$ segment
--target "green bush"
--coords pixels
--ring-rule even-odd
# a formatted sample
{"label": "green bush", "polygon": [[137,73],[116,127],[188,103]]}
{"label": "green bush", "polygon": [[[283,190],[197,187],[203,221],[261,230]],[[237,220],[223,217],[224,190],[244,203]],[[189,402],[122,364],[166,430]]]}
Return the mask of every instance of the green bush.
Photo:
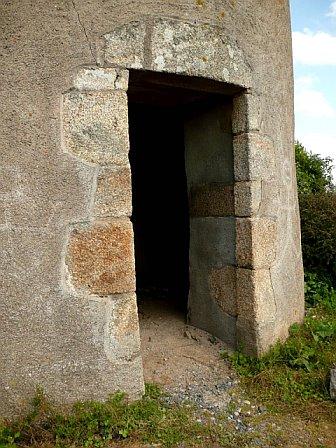
{"label": "green bush", "polygon": [[332,160],[329,158],[323,158],[308,151],[297,141],[295,145],[296,166],[300,208],[302,236],[302,245],[304,266],[306,271],[317,273],[321,276],[324,281],[327,277],[336,286],[336,193],[332,175]]}
{"label": "green bush", "polygon": [[296,167],[298,188],[299,194],[313,194],[326,192],[334,189],[332,174],[332,170],[333,166],[331,158],[323,158],[320,156],[307,151],[298,141],[295,145]]}
{"label": "green bush", "polygon": [[303,257],[305,270],[317,273],[329,278],[336,286],[336,195],[333,191],[315,194],[299,194],[300,207]]}
{"label": "green bush", "polygon": [[322,307],[328,312],[336,314],[336,291],[333,287],[330,280],[315,273],[309,272],[305,272],[305,300],[308,307]]}

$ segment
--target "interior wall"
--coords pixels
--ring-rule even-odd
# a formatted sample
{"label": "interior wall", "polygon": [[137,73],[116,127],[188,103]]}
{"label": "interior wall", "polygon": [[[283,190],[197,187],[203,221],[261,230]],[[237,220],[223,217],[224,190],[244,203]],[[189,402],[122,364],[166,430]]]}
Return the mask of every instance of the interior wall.
{"label": "interior wall", "polygon": [[186,167],[191,208],[190,227],[190,274],[189,319],[191,324],[205,330],[227,342],[234,347],[236,343],[236,289],[234,267],[236,263],[235,256],[235,225],[233,197],[233,159],[232,126],[231,122],[232,108],[231,101],[227,99],[222,101],[219,105],[209,105],[194,109],[185,122]]}

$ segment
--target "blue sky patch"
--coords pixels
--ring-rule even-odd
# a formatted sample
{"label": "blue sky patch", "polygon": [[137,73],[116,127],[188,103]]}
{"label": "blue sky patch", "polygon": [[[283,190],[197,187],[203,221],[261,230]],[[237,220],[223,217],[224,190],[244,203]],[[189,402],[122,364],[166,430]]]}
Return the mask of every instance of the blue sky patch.
{"label": "blue sky patch", "polygon": [[323,156],[331,156],[336,163],[336,1],[326,0],[291,0],[295,83],[295,102],[296,138],[308,149]]}

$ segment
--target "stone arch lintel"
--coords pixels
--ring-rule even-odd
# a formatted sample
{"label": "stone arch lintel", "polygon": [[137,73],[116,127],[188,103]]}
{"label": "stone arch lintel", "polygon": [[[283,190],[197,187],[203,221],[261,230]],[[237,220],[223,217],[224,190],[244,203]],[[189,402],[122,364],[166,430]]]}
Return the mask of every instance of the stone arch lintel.
{"label": "stone arch lintel", "polygon": [[189,22],[167,18],[154,18],[148,22],[133,21],[123,25],[104,35],[100,58],[102,65],[107,66],[116,64],[121,67],[132,69],[139,69],[202,77],[232,84],[247,88],[252,87],[252,77],[251,68],[237,42],[227,37],[220,27],[204,23],[195,25]]}

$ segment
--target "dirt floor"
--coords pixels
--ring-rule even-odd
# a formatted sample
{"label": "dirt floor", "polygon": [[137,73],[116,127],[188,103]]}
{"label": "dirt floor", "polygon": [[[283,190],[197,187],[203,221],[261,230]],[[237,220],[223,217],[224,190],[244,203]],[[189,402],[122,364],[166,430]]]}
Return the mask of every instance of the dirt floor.
{"label": "dirt floor", "polygon": [[[307,420],[296,416],[293,409],[293,415],[278,415],[268,411],[261,403],[252,402],[240,386],[238,377],[227,361],[221,358],[220,352],[228,349],[224,344],[205,332],[187,325],[183,313],[173,309],[163,300],[147,300],[139,304],[140,325],[145,381],[160,384],[169,395],[168,400],[179,403],[187,401],[194,403],[199,410],[199,417],[201,421],[205,413],[210,414],[215,424],[226,422],[227,429],[247,441],[240,447],[283,447],[336,448],[336,425],[314,420]],[[207,446],[219,447],[218,443],[214,445]]]}
{"label": "dirt floor", "polygon": [[189,399],[202,408],[217,411],[226,409],[231,399],[229,392],[237,383],[237,377],[232,369],[220,356],[220,352],[228,347],[204,331],[186,325],[183,313],[173,309],[164,301],[148,300],[139,304],[140,326],[144,369],[145,381],[160,384],[177,402]]}

